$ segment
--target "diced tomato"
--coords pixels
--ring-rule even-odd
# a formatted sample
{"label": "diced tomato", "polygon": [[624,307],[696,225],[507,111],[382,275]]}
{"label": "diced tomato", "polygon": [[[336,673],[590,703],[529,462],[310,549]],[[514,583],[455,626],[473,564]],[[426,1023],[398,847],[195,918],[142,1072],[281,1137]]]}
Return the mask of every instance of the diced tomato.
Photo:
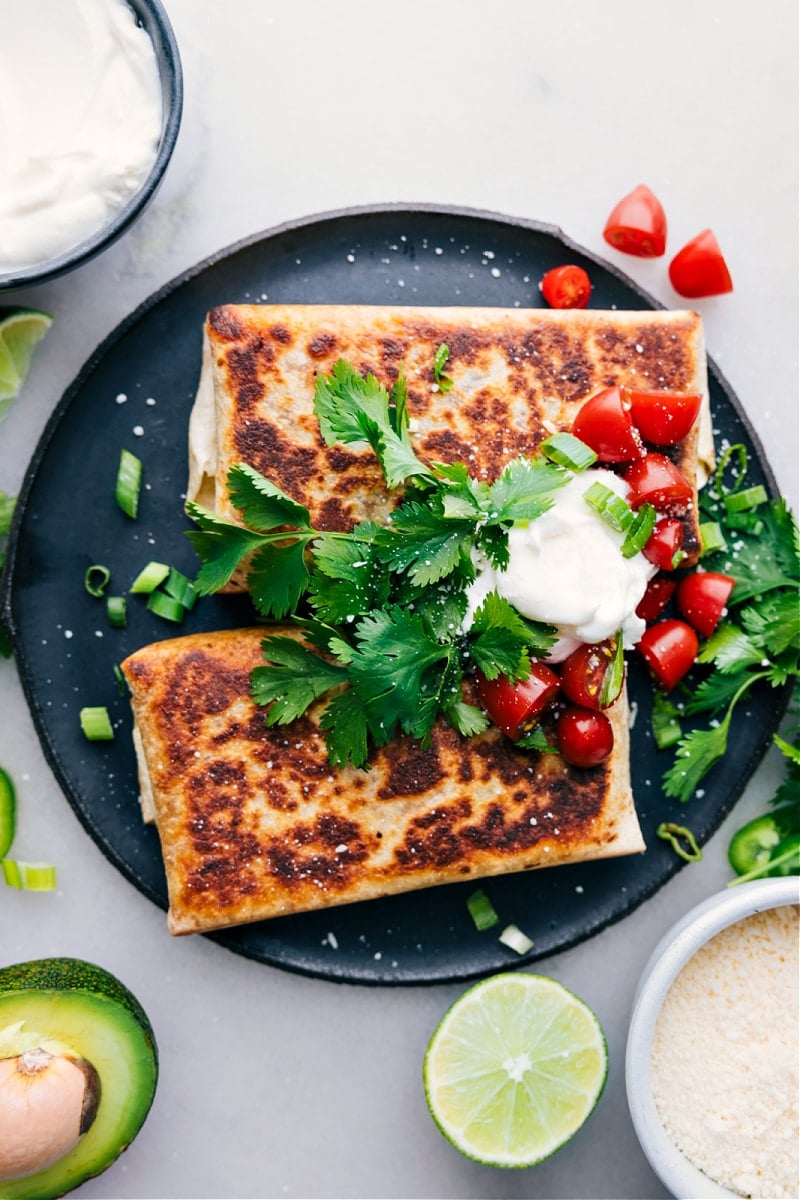
{"label": "diced tomato", "polygon": [[569,706],[559,716],[556,726],[556,744],[561,755],[569,764],[579,767],[590,767],[598,765],[607,759],[613,749],[614,739],[612,726],[604,713],[583,707]]}
{"label": "diced tomato", "polygon": [[699,649],[697,634],[690,625],[678,619],[668,618],[647,627],[636,647],[648,666],[659,685],[666,691],[670,691],[684,676],[695,662]]}
{"label": "diced tomato", "polygon": [[543,297],[551,308],[560,309],[581,309],[587,306],[591,293],[591,284],[587,271],[573,263],[550,269],[542,279],[540,286]]}
{"label": "diced tomato", "polygon": [[649,624],[653,623],[661,614],[668,604],[677,585],[673,580],[657,574],[649,581],[643,597],[636,609],[636,615]]}
{"label": "diced tomato", "polygon": [[535,660],[531,662],[531,673],[524,681],[515,682],[502,675],[490,681],[480,672],[477,676],[477,690],[480,701],[491,720],[510,738],[514,740],[530,730],[536,723],[542,713],[557,695],[559,688],[559,677],[542,662]]}
{"label": "diced tomato", "polygon": [[677,586],[676,603],[683,616],[704,636],[709,637],[717,627],[735,583],[735,579],[727,575],[719,573],[698,571],[684,577]]}
{"label": "diced tomato", "polygon": [[659,569],[668,571],[673,570],[678,566],[683,555],[682,550],[684,528],[682,521],[673,517],[664,517],[657,520],[655,527],[643,551],[645,557]]}
{"label": "diced tomato", "polygon": [[688,394],[659,391],[647,392],[624,388],[624,395],[629,405],[631,417],[644,441],[657,445],[674,445],[688,435],[698,415],[703,397],[697,393]]}
{"label": "diced tomato", "polygon": [[668,273],[673,287],[681,296],[689,298],[701,298],[730,292],[734,289],[731,276],[717,240],[711,229],[705,229],[690,241],[677,253],[669,264]]}
{"label": "diced tomato", "polygon": [[583,644],[563,661],[560,672],[562,692],[575,704],[596,710],[611,704],[619,695],[624,677],[624,671],[619,672],[618,686],[612,689],[609,684],[616,669],[616,644],[612,639],[596,644]]}
{"label": "diced tomato", "polygon": [[594,450],[601,462],[611,463],[626,462],[644,455],[644,448],[624,401],[622,389],[618,387],[608,387],[590,397],[583,405],[573,421],[571,432]]}
{"label": "diced tomato", "polygon": [[668,457],[658,452],[649,452],[629,466],[623,476],[630,490],[629,501],[632,507],[637,508],[644,503],[650,503],[659,511],[683,512],[693,497],[692,488],[680,471]]}
{"label": "diced tomato", "polygon": [[658,257],[664,254],[666,248],[667,228],[666,216],[662,205],[654,194],[646,185],[640,184],[618,202],[607,219],[603,233],[605,240],[617,250],[640,257]]}

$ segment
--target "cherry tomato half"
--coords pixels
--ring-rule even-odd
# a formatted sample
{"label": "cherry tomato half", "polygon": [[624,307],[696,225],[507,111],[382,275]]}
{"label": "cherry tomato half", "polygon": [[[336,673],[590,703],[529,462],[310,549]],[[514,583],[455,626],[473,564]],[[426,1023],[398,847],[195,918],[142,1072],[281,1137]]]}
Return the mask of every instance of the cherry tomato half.
{"label": "cherry tomato half", "polygon": [[679,682],[692,666],[698,654],[699,645],[696,633],[690,625],[678,619],[667,618],[647,628],[636,647],[650,669],[657,682],[665,691],[669,691]]}
{"label": "cherry tomato half", "polygon": [[629,254],[645,258],[658,257],[664,254],[666,248],[667,228],[666,216],[663,207],[652,191],[646,185],[640,184],[618,202],[607,219],[603,233],[605,240],[616,249]]}
{"label": "cherry tomato half", "polygon": [[562,691],[574,704],[595,710],[606,707],[614,701],[619,694],[625,673],[620,670],[618,684],[612,691],[605,681],[611,681],[611,673],[616,671],[616,646],[614,640],[607,640],[597,644],[583,644],[562,662],[560,674]]}
{"label": "cherry tomato half", "polygon": [[644,448],[624,401],[622,389],[615,386],[606,388],[590,397],[582,406],[572,424],[572,434],[591,447],[598,456],[600,461],[608,463],[625,462],[641,457],[644,453]]}
{"label": "cherry tomato half", "polygon": [[614,739],[612,726],[604,713],[576,706],[567,706],[559,717],[556,726],[556,744],[561,755],[567,763],[579,767],[592,767],[600,764],[607,758],[613,749]]}
{"label": "cherry tomato half", "polygon": [[632,507],[637,508],[645,502],[652,504],[659,511],[683,512],[693,497],[693,489],[680,471],[669,458],[659,452],[649,452],[633,463],[625,472],[623,477],[629,488],[630,494],[628,498]]}
{"label": "cherry tomato half", "polygon": [[591,294],[591,283],[588,275],[584,269],[574,264],[568,264],[551,269],[545,274],[540,285],[542,295],[551,308],[560,309],[586,308]]}
{"label": "cherry tomato half", "polygon": [[674,580],[660,576],[654,576],[648,583],[643,597],[636,609],[636,615],[649,624],[653,623],[661,614],[668,604],[677,585]]}
{"label": "cherry tomato half", "polygon": [[660,569],[668,571],[673,570],[678,566],[683,555],[682,550],[684,528],[682,521],[673,517],[664,517],[657,520],[653,531],[644,548],[643,553],[648,560]]}
{"label": "cherry tomato half", "polygon": [[717,627],[735,583],[735,579],[727,575],[719,573],[698,571],[684,577],[677,586],[676,603],[683,616],[704,636],[709,637]]}
{"label": "cherry tomato half", "polygon": [[733,286],[731,276],[717,240],[711,229],[705,229],[685,245],[670,262],[668,272],[673,287],[679,295],[689,298],[699,298],[732,292]]}
{"label": "cherry tomato half", "polygon": [[559,689],[559,680],[557,675],[543,663],[535,660],[531,662],[531,673],[524,681],[515,682],[502,675],[490,681],[480,672],[477,676],[477,690],[480,701],[491,720],[512,740],[521,736],[533,727],[541,714],[556,696]]}
{"label": "cherry tomato half", "polygon": [[629,405],[631,417],[644,441],[660,446],[676,444],[688,435],[698,415],[702,400],[701,394],[687,394],[658,391],[648,392],[624,389],[624,395]]}

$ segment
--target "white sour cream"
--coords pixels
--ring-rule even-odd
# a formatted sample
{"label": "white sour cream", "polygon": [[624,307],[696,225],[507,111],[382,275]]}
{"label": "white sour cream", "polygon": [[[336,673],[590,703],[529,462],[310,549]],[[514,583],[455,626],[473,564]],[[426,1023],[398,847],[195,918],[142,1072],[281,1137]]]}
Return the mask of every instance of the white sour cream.
{"label": "white sour cream", "polygon": [[161,130],[162,102],[158,69],[152,43],[124,0],[20,0],[6,16],[0,46],[0,272],[18,269],[52,259],[102,229],[143,183],[155,159]]}
{"label": "white sour cream", "polygon": [[625,649],[631,649],[642,635],[646,624],[634,613],[656,568],[640,553],[626,559],[620,551],[624,536],[612,529],[584,499],[584,492],[597,480],[624,498],[628,495],[625,482],[612,472],[594,468],[576,475],[556,493],[552,508],[526,526],[514,526],[509,532],[509,565],[504,572],[487,563],[480,563],[476,580],[468,590],[467,627],[484,598],[494,589],[525,617],[557,626],[560,641],[550,650],[550,661],[560,662],[580,644],[600,642],[621,630]]}

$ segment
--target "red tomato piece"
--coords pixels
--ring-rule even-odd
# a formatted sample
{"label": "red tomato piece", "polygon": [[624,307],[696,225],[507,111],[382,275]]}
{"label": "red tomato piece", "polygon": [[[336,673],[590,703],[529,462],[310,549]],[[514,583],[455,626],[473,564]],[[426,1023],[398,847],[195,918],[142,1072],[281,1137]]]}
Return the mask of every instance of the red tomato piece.
{"label": "red tomato piece", "polygon": [[699,298],[727,293],[733,290],[732,278],[718,242],[711,229],[705,229],[690,241],[677,253],[669,264],[668,273],[673,287],[679,295],[689,298]]}
{"label": "red tomato piece", "polygon": [[605,240],[616,249],[629,254],[646,258],[663,256],[666,248],[667,224],[664,209],[655,195],[646,185],[640,184],[618,202],[607,219],[603,233]]}
{"label": "red tomato piece", "polygon": [[480,672],[477,676],[477,690],[480,701],[491,720],[510,738],[514,740],[530,730],[536,723],[541,714],[557,695],[559,688],[559,677],[542,662],[535,660],[531,662],[531,674],[524,680],[515,682],[502,675],[490,681]]}
{"label": "red tomato piece", "polygon": [[668,618],[648,627],[636,647],[660,686],[666,691],[670,691],[684,676],[695,662],[699,649],[699,642],[694,629],[682,620]]}
{"label": "red tomato piece", "polygon": [[693,497],[693,489],[680,471],[668,457],[658,452],[649,452],[629,466],[623,476],[630,492],[628,499],[632,507],[637,508],[645,502],[652,504],[659,511],[683,512]]}
{"label": "red tomato piece", "polygon": [[587,271],[573,263],[550,269],[542,279],[540,286],[543,297],[551,308],[560,309],[586,308],[591,294],[591,284]]}
{"label": "red tomato piece", "polygon": [[559,752],[566,762],[576,767],[590,767],[598,765],[607,759],[613,749],[614,739],[612,726],[604,713],[577,706],[567,706],[558,718],[556,728],[556,741]]}
{"label": "red tomato piece", "polygon": [[657,520],[654,530],[644,548],[643,553],[648,560],[660,569],[668,571],[674,570],[679,564],[682,557],[683,532],[683,524],[680,519],[672,517],[664,517]]}
{"label": "red tomato piece", "polygon": [[592,396],[584,403],[573,421],[571,433],[592,448],[598,456],[599,460],[607,463],[626,462],[643,456],[644,448],[624,401],[622,389],[616,386],[606,388]]}
{"label": "red tomato piece", "polygon": [[723,613],[736,580],[726,574],[698,571],[684,577],[677,586],[676,602],[680,611],[693,627],[706,637],[710,637],[716,628]]}
{"label": "red tomato piece", "polygon": [[628,403],[632,419],[644,441],[657,445],[675,445],[688,435],[698,415],[702,401],[701,394],[687,394],[658,391],[648,392],[624,389],[624,395]]}
{"label": "red tomato piece", "polygon": [[648,583],[643,597],[636,609],[636,615],[649,624],[655,621],[661,614],[668,604],[677,585],[674,580],[660,576],[654,576]]}
{"label": "red tomato piece", "polygon": [[614,694],[603,697],[603,686],[609,671],[613,670],[615,665],[615,643],[609,640],[596,644],[583,644],[561,663],[561,688],[564,693],[574,704],[595,710],[606,707],[614,701],[619,693],[624,676],[620,671],[619,686]]}

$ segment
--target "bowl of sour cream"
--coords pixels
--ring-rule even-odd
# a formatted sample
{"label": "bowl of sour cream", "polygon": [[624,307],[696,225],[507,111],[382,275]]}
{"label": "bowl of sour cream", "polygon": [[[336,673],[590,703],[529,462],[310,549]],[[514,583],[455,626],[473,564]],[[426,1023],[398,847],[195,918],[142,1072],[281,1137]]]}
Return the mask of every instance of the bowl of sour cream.
{"label": "bowl of sour cream", "polygon": [[0,273],[0,290],[43,282],[82,264],[109,245],[137,219],[158,188],[173,152],[181,120],[183,92],[181,64],[174,34],[159,0],[23,0],[0,40]]}
{"label": "bowl of sour cream", "polygon": [[798,923],[800,879],[796,876],[756,880],[732,887],[698,905],[667,932],[654,951],[641,976],[631,1015],[626,1056],[626,1084],[629,1106],[637,1137],[654,1171],[674,1197],[682,1200],[745,1197],[777,1199],[798,1196]]}

